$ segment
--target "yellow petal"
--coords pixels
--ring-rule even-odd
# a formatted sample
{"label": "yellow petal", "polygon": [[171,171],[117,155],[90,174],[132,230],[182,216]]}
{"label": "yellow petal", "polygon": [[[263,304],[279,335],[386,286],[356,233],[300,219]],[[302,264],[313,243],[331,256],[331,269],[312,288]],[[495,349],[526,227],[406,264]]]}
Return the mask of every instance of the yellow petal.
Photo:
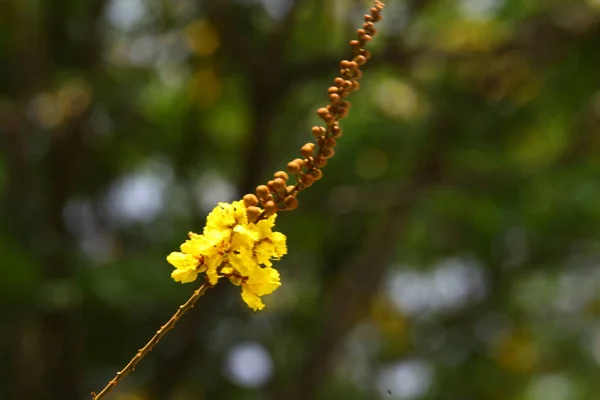
{"label": "yellow petal", "polygon": [[254,274],[249,277],[246,283],[251,291],[259,296],[260,296],[272,293],[274,291],[281,285],[280,280],[279,272],[272,268],[257,268]]}
{"label": "yellow petal", "polygon": [[196,269],[199,264],[199,259],[191,255],[178,252],[173,252],[167,256],[167,261],[171,264],[176,268],[185,270],[190,269]]}
{"label": "yellow petal", "polygon": [[262,310],[264,307],[264,305],[259,297],[249,289],[248,285],[242,283],[242,289],[241,296],[245,303],[251,308],[255,311]]}
{"label": "yellow petal", "polygon": [[198,272],[196,270],[192,269],[177,269],[173,271],[172,270],[171,276],[175,281],[183,283],[188,283],[193,281],[197,279]]}
{"label": "yellow petal", "polygon": [[205,264],[207,268],[206,270],[206,274],[209,279],[209,283],[212,285],[216,285],[220,276],[217,270],[222,263],[223,260],[221,255],[214,255],[216,256],[205,257]]}

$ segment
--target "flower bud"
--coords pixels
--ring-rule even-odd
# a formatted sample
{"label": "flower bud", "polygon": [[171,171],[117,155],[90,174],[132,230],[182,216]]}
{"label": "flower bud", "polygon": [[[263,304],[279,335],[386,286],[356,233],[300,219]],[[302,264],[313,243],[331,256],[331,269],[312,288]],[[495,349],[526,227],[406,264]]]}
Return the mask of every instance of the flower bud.
{"label": "flower bud", "polygon": [[264,204],[264,208],[267,215],[271,215],[277,212],[278,208],[275,202],[273,201],[269,201]]}
{"label": "flower bud", "polygon": [[328,121],[331,117],[331,115],[328,109],[324,107],[317,109],[317,115],[322,119],[325,121]]}
{"label": "flower bud", "polygon": [[330,127],[331,137],[333,138],[337,138],[341,137],[343,133],[341,127],[336,123]]}
{"label": "flower bud", "polygon": [[312,175],[307,174],[302,176],[302,182],[305,187],[309,187],[313,184],[315,179],[314,178]]}
{"label": "flower bud", "polygon": [[256,188],[256,194],[260,200],[265,200],[269,194],[269,188],[265,185],[261,185]]}
{"label": "flower bud", "polygon": [[296,174],[297,174],[301,171],[301,167],[300,166],[297,162],[293,161],[291,162],[289,162],[287,166],[288,172],[295,175]]}
{"label": "flower bud", "polygon": [[255,222],[259,217],[262,212],[263,211],[259,208],[255,206],[249,206],[251,207],[247,207],[247,215],[249,222]]}
{"label": "flower bud", "polygon": [[317,156],[315,159],[315,166],[318,168],[322,168],[326,166],[327,164],[327,159],[321,156]]}
{"label": "flower bud", "polygon": [[323,174],[321,170],[319,169],[315,169],[309,174],[316,180],[318,180],[322,178]]}
{"label": "flower bud", "polygon": [[312,132],[316,139],[324,135],[325,133],[325,128],[324,128],[320,126],[313,126],[312,128]]}
{"label": "flower bud", "polygon": [[305,143],[307,144],[303,145],[300,151],[301,151],[302,156],[308,158],[308,157],[312,157],[315,147],[315,144],[313,143]]}
{"label": "flower bud", "polygon": [[296,209],[298,205],[298,201],[295,197],[291,196],[289,196],[285,198],[284,203],[286,207],[287,210],[292,210]]}
{"label": "flower bud", "polygon": [[333,138],[327,138],[324,142],[324,147],[334,148],[337,144],[337,141]]}
{"label": "flower bud", "polygon": [[255,206],[259,204],[259,202],[256,196],[252,194],[246,194],[243,198],[244,203],[247,208],[253,206]]}
{"label": "flower bud", "polygon": [[286,184],[285,180],[284,180],[281,178],[276,178],[273,180],[273,184],[272,186],[278,193],[283,191],[284,189],[285,191]]}
{"label": "flower bud", "polygon": [[326,159],[328,159],[332,158],[335,154],[335,150],[331,148],[323,148],[321,151],[321,156]]}
{"label": "flower bud", "polygon": [[289,177],[287,173],[283,171],[277,171],[274,175],[275,178],[280,178],[286,181],[290,178]]}

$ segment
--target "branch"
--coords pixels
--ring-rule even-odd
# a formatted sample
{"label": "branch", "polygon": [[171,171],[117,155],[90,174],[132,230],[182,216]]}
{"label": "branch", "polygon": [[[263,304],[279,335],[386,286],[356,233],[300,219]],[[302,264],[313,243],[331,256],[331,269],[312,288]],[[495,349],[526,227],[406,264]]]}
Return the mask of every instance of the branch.
{"label": "branch", "polygon": [[162,326],[143,348],[139,350],[135,356],[130,361],[121,371],[117,372],[116,376],[110,381],[100,393],[96,394],[92,392],[92,400],[99,400],[105,396],[126,376],[133,371],[142,358],[147,355],[169,330],[173,328],[178,320],[188,311],[193,308],[198,299],[212,286],[207,281],[201,285],[184,304],[180,306],[176,312],[169,320],[166,324]]}

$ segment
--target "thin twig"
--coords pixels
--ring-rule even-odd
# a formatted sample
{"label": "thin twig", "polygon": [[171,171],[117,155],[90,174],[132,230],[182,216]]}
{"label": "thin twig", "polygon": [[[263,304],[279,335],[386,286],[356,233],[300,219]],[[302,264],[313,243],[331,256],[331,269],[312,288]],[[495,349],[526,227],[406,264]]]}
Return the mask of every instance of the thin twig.
{"label": "thin twig", "polygon": [[142,358],[147,355],[169,330],[173,328],[176,322],[188,311],[192,308],[196,302],[208,289],[212,287],[208,281],[205,281],[202,286],[200,286],[184,304],[180,306],[176,312],[169,320],[166,324],[161,327],[142,349],[138,350],[137,354],[133,357],[127,365],[120,371],[116,375],[104,388],[101,392],[97,394],[93,392],[91,394],[93,400],[99,400],[109,393],[124,377],[134,370],[137,365]]}

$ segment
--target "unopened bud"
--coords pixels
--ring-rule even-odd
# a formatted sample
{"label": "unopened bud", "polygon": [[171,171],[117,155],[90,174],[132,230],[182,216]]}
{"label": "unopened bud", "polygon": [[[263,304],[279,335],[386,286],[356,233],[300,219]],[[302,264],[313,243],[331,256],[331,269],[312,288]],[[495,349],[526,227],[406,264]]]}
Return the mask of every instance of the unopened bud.
{"label": "unopened bud", "polygon": [[321,170],[319,169],[315,169],[309,174],[316,180],[318,180],[322,178],[323,174]]}
{"label": "unopened bud", "polygon": [[323,148],[321,151],[321,156],[326,159],[328,159],[332,158],[335,154],[335,150],[327,147],[328,148]]}
{"label": "unopened bud", "polygon": [[286,181],[290,178],[289,177],[287,173],[283,171],[277,171],[274,175],[275,178],[280,178]]}
{"label": "unopened bud", "polygon": [[285,191],[286,184],[285,180],[284,180],[281,178],[277,178],[273,180],[273,184],[272,186],[278,193],[283,191],[284,189]]}
{"label": "unopened bud", "polygon": [[247,208],[253,206],[255,206],[259,204],[259,202],[256,196],[252,194],[246,194],[243,198],[244,203]]}
{"label": "unopened bud", "polygon": [[342,136],[343,132],[341,128],[338,124],[337,124],[330,126],[331,137],[334,138],[338,138]]}
{"label": "unopened bud", "polygon": [[295,197],[291,196],[289,196],[285,198],[284,203],[286,207],[286,209],[291,210],[296,209],[298,205],[298,201]]}
{"label": "unopened bud", "polygon": [[313,126],[312,128],[312,132],[316,139],[324,135],[325,133],[325,128],[324,128],[320,126]]}
{"label": "unopened bud", "polygon": [[302,183],[303,183],[305,187],[309,187],[313,184],[315,179],[314,178],[312,175],[307,174],[302,177]]}
{"label": "unopened bud", "polygon": [[315,166],[318,168],[322,168],[326,166],[327,164],[327,159],[321,156],[317,156],[315,159]]}
{"label": "unopened bud", "polygon": [[309,158],[307,157],[312,157],[315,148],[315,144],[313,143],[307,143],[301,147],[301,153],[304,157]]}
{"label": "unopened bud", "polygon": [[324,147],[334,148],[337,144],[337,141],[333,138],[327,138],[324,142]]}
{"label": "unopened bud", "polygon": [[264,204],[265,211],[267,215],[271,215],[277,212],[278,207],[274,201],[269,201]]}
{"label": "unopened bud", "polygon": [[294,161],[290,162],[289,162],[287,166],[288,172],[295,175],[296,174],[298,174],[301,170],[301,168],[299,164]]}
{"label": "unopened bud", "polygon": [[255,222],[259,217],[262,212],[263,211],[259,208],[255,206],[249,206],[251,207],[247,207],[247,215],[249,222]]}
{"label": "unopened bud", "polygon": [[261,185],[256,188],[256,195],[257,195],[259,199],[265,200],[269,194],[270,193],[269,188],[265,185]]}

